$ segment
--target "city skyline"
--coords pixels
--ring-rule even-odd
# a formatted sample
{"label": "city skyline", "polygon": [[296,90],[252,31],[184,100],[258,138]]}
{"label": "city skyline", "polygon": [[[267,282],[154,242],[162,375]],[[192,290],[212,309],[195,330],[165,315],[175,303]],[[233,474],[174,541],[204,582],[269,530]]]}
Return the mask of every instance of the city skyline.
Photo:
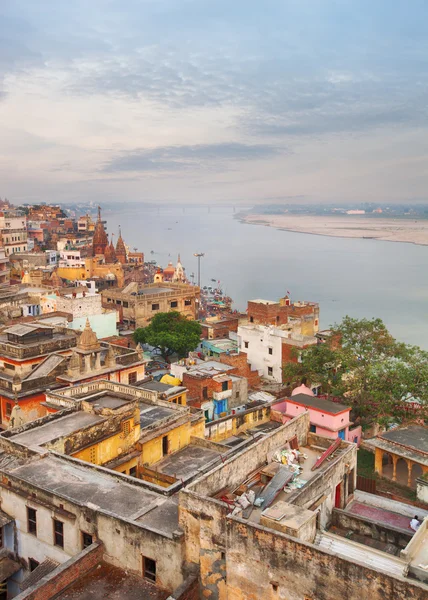
{"label": "city skyline", "polygon": [[0,8],[0,78],[1,194],[14,202],[132,201],[159,202],[292,203],[424,202],[428,175],[423,167],[427,152],[426,102],[427,8],[422,2],[413,3],[413,12],[404,3],[320,2],[270,2],[262,7],[254,2],[179,2],[170,0],[127,3],[125,10],[117,1],[82,3],[5,1]]}

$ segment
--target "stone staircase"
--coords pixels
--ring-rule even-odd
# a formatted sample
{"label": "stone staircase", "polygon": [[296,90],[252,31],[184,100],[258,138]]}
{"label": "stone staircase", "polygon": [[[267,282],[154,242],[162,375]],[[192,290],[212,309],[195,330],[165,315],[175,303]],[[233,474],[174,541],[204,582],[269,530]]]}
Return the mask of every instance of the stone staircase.
{"label": "stone staircase", "polygon": [[315,539],[314,544],[323,549],[338,555],[352,562],[355,561],[368,567],[376,571],[380,571],[393,576],[404,576],[404,572],[407,566],[405,562],[400,559],[369,547],[326,532],[322,533],[318,532]]}

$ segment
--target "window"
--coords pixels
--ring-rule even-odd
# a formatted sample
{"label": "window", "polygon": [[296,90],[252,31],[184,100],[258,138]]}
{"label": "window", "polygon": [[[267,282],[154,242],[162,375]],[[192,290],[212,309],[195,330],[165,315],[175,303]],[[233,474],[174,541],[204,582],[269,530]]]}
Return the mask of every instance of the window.
{"label": "window", "polygon": [[177,308],[178,306],[178,301],[171,301],[170,305],[172,309],[173,308]]}
{"label": "window", "polygon": [[176,402],[177,400],[177,404],[181,405],[182,403],[182,396],[178,396],[180,397],[177,397]]}
{"label": "window", "polygon": [[136,383],[137,379],[137,372],[132,372],[128,374],[128,382],[129,384],[133,384]]}
{"label": "window", "polygon": [[127,301],[123,301],[123,306],[124,308],[128,308],[129,304]]}
{"label": "window", "polygon": [[130,426],[130,422],[129,420],[122,423],[122,431],[124,436],[125,436],[129,435],[131,427]]}
{"label": "window", "polygon": [[184,306],[190,306],[192,305],[192,301],[190,300],[185,300],[184,304],[186,305]]}
{"label": "window", "polygon": [[248,341],[244,341],[244,347],[247,348],[249,347],[249,342]]}
{"label": "window", "polygon": [[254,317],[252,316],[250,316],[250,319],[249,319],[252,324],[254,321]]}
{"label": "window", "polygon": [[40,563],[36,560],[32,558],[29,558],[29,564],[30,572],[34,571],[39,565]]}
{"label": "window", "polygon": [[90,455],[89,460],[92,464],[96,464],[97,460],[97,450],[95,446],[93,447],[91,447],[89,453]]}
{"label": "window", "polygon": [[271,355],[273,354],[273,349],[274,348],[270,347],[268,349],[268,354]]}
{"label": "window", "polygon": [[129,475],[133,477],[137,477],[137,467],[135,466],[133,467],[131,467],[129,471]]}
{"label": "window", "polygon": [[316,426],[311,424],[310,427],[310,432],[312,433],[316,433]]}
{"label": "window", "polygon": [[27,508],[27,525],[28,533],[32,534],[36,536],[37,536],[37,525],[36,510],[32,508],[28,507]]}
{"label": "window", "polygon": [[8,402],[6,404],[6,416],[9,417],[11,416],[13,406],[12,403]]}
{"label": "window", "polygon": [[227,391],[228,389],[228,381],[224,381],[223,383],[222,381],[222,391]]}
{"label": "window", "polygon": [[90,546],[93,542],[93,537],[91,534],[84,532],[82,532],[82,548],[84,549]]}
{"label": "window", "polygon": [[159,304],[152,304],[152,311],[154,311],[159,310],[160,306]]}
{"label": "window", "polygon": [[169,445],[168,436],[163,436],[162,441],[162,452],[163,456],[167,455],[168,453]]}
{"label": "window", "polygon": [[143,557],[143,574],[144,578],[148,579],[151,581],[156,582],[156,561],[147,557]]}
{"label": "window", "polygon": [[53,520],[54,524],[54,544],[59,547],[64,548],[64,539],[63,522],[55,519]]}
{"label": "window", "polygon": [[202,392],[203,399],[207,399],[208,397],[208,389],[205,385],[205,387],[203,387]]}
{"label": "window", "polygon": [[273,367],[268,367],[268,375],[271,376],[273,375]]}

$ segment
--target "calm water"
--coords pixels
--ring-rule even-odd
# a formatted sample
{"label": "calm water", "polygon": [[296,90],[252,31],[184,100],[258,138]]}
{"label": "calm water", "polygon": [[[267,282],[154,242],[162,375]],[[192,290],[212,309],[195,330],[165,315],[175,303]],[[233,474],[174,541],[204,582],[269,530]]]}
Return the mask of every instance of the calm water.
{"label": "calm water", "polygon": [[280,231],[260,225],[246,225],[235,219],[232,207],[191,207],[165,206],[158,209],[145,207],[125,210],[120,213],[104,210],[103,215],[107,220],[109,231],[116,234],[120,223],[126,244],[145,252],[146,260],[154,259],[164,268],[170,259],[175,264],[179,252],[187,274],[197,273],[197,259],[192,255],[196,252],[206,253],[201,263],[202,285],[212,285],[211,279],[220,280],[224,290],[234,299],[234,307],[244,310],[248,299],[261,298],[276,300],[289,290],[293,300],[308,300],[320,302],[321,327],[326,328],[347,314],[354,317],[381,317],[397,339],[428,348],[428,246],[367,240],[334,238]]}

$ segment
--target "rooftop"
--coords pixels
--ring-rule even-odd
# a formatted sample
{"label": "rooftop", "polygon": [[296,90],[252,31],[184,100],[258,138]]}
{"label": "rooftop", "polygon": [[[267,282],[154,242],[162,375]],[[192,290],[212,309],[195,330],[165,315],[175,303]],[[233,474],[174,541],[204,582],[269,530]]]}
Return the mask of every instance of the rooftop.
{"label": "rooftop", "polygon": [[28,446],[40,446],[58,438],[69,435],[85,427],[101,422],[105,418],[86,412],[81,411],[62,417],[58,418],[47,424],[36,427],[12,437],[13,441]]}
{"label": "rooftop", "polygon": [[106,393],[91,399],[87,400],[91,405],[96,406],[102,408],[116,409],[126,405],[133,400],[121,397],[107,393]]}
{"label": "rooftop", "polygon": [[420,425],[408,425],[410,426],[398,428],[384,433],[379,436],[380,437],[387,440],[392,443],[399,444],[408,448],[416,450],[423,453],[428,454],[428,428]]}
{"label": "rooftop", "polygon": [[153,380],[154,381],[146,381],[138,382],[133,386],[148,390],[159,392],[159,393],[168,395],[172,393],[178,393],[185,390],[186,388],[182,386],[175,386]]}
{"label": "rooftop", "polygon": [[102,562],[87,574],[74,580],[74,582],[63,591],[54,597],[58,600],[161,600],[165,600],[169,595],[166,591],[159,588],[152,583],[147,582],[146,580],[112,565]]}
{"label": "rooftop", "polygon": [[[166,498],[154,492],[145,489],[139,484],[128,483],[122,475],[110,473],[98,467],[90,467],[76,460],[62,457],[57,457],[51,454],[41,458],[37,457],[28,459],[22,464],[22,460],[12,459],[7,452],[1,452],[0,457],[0,464],[2,472],[48,492],[83,506],[116,515],[117,517],[127,519],[138,524],[141,517],[150,512],[152,518],[160,506],[165,502]],[[173,531],[178,527],[178,522],[163,523],[160,519],[159,524],[159,532],[164,535],[171,536]],[[149,519],[147,527],[153,522]]]}
{"label": "rooftop", "polygon": [[288,402],[293,402],[317,410],[335,415],[345,411],[349,411],[351,408],[345,405],[321,398],[317,397],[312,397],[306,394],[297,394],[285,399]]}
{"label": "rooftop", "polygon": [[201,469],[207,466],[212,461],[216,459],[220,456],[220,452],[212,449],[197,445],[190,445],[177,452],[168,456],[151,467],[153,469],[163,474],[168,475],[177,479],[187,479],[195,474]]}
{"label": "rooftop", "polygon": [[251,300],[248,302],[255,303],[269,305],[274,305],[279,304],[278,302],[269,300],[261,299],[253,299],[255,300]]}
{"label": "rooftop", "polygon": [[179,413],[171,407],[171,408],[149,404],[142,401],[140,403],[140,424],[141,430],[151,426],[157,422],[161,421],[164,419],[174,416],[178,416]]}

